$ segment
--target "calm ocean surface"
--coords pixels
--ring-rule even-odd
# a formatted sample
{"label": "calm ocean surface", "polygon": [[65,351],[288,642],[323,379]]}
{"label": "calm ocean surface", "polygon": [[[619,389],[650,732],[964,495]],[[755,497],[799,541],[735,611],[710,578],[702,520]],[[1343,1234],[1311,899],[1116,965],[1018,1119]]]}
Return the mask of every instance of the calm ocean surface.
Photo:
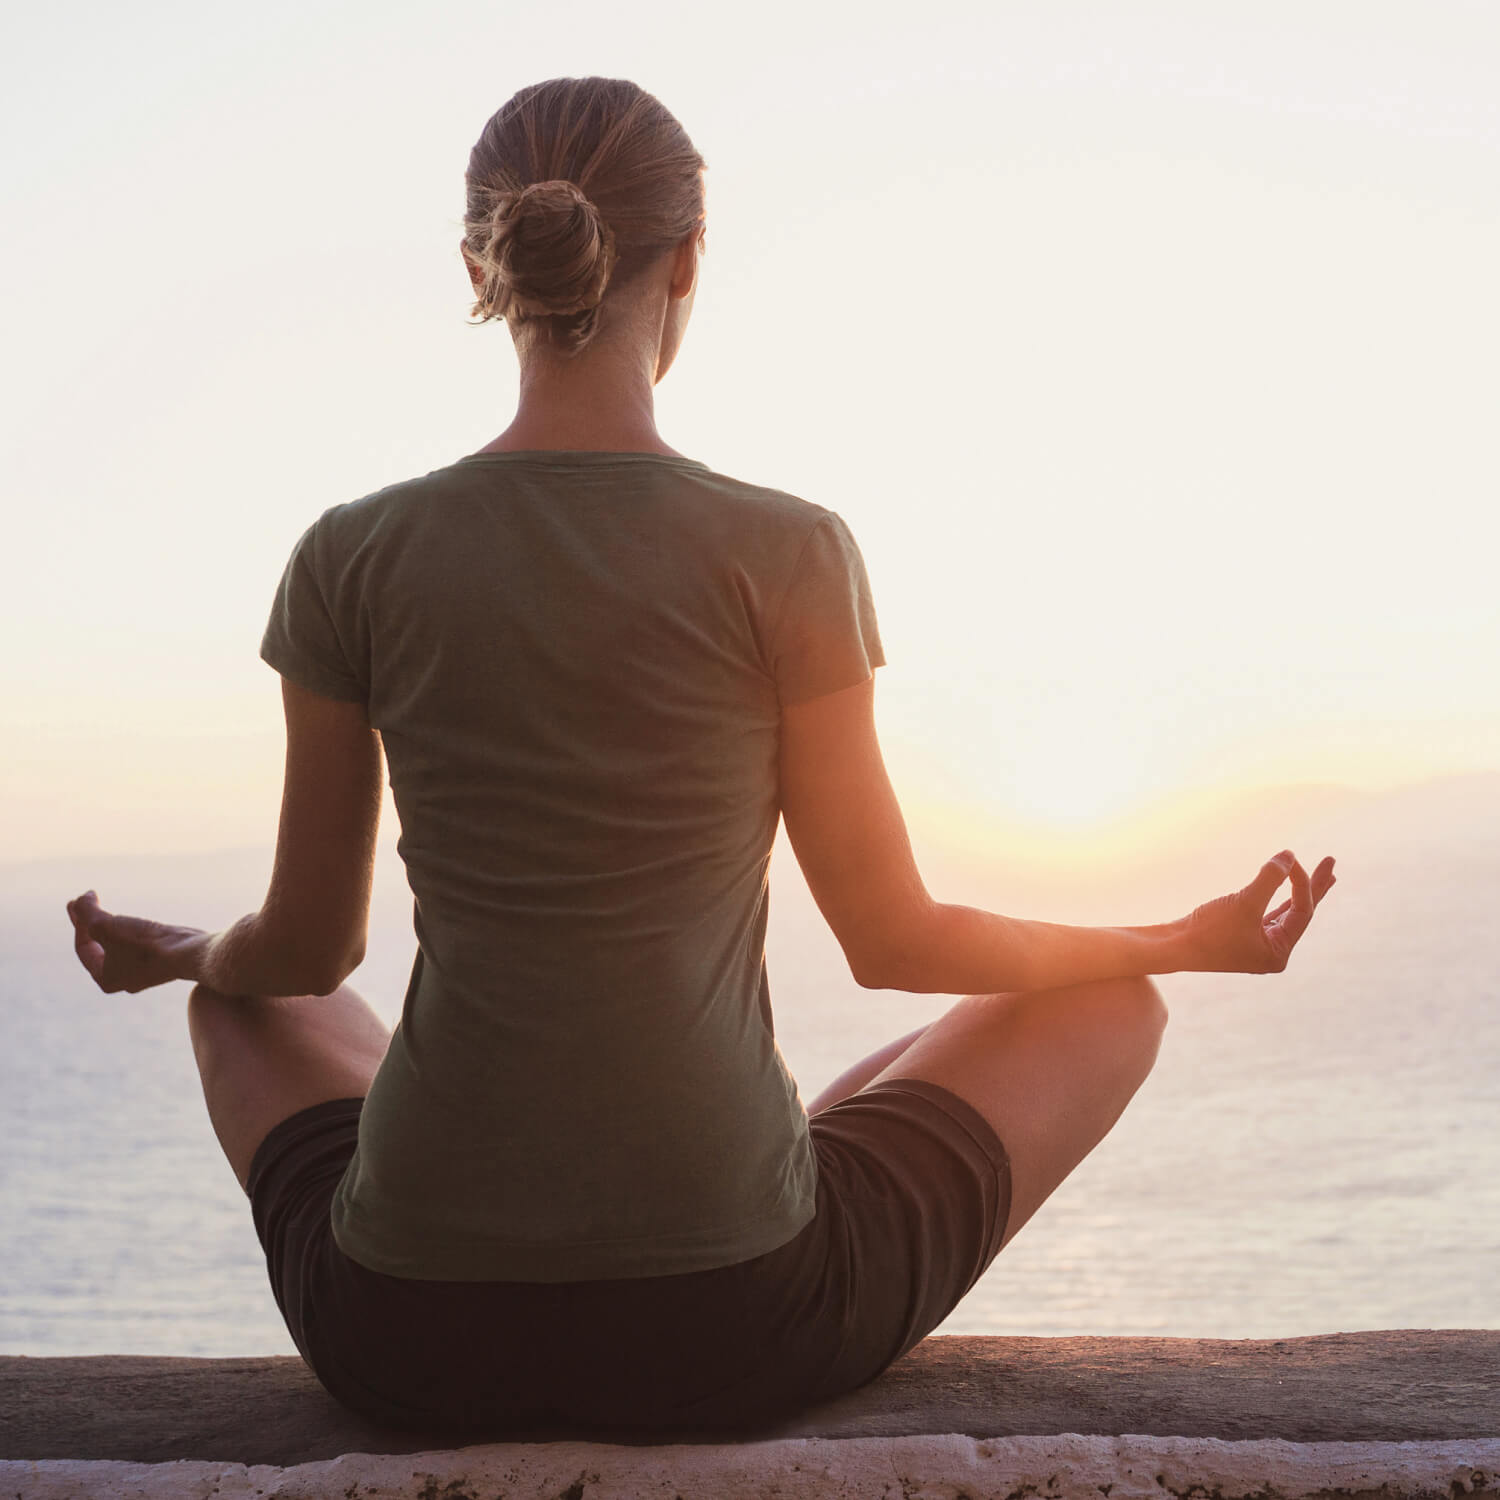
{"label": "calm ocean surface", "polygon": [[[1374,1327],[1500,1327],[1500,824],[1491,805],[1474,818],[1450,787],[1435,825],[1418,803],[1363,806],[1320,821],[1298,852],[1340,854],[1340,883],[1283,977],[1171,976],[1161,982],[1174,1016],[1158,1069],[1115,1131],[1033,1221],[943,1327],[953,1333],[1288,1336]],[[74,964],[61,902],[90,883],[109,907],[206,925],[227,921],[257,903],[269,861],[263,852],[189,859],[58,861],[0,868],[0,994],[7,1043],[0,1057],[0,1353],[43,1355],[102,1353],[240,1355],[293,1352],[270,1297],[246,1205],[216,1147],[202,1106],[183,1021],[184,985],[135,997],[101,997]],[[938,998],[865,993],[853,985],[784,857],[773,880],[772,986],[781,1045],[808,1098],[849,1061],[940,1011]],[[1089,901],[1128,922],[1175,915],[1189,876],[1170,872],[1126,902],[1104,887],[1070,905],[1044,882],[932,880],[938,894],[1059,920],[1101,919]],[[409,914],[399,869],[387,858],[380,876],[370,957],[355,981],[387,1016],[395,1015],[410,959]],[[1235,856],[1236,884],[1286,836]],[[1198,873],[1189,900],[1217,893]],[[1201,867],[1230,868],[1210,851]]]}

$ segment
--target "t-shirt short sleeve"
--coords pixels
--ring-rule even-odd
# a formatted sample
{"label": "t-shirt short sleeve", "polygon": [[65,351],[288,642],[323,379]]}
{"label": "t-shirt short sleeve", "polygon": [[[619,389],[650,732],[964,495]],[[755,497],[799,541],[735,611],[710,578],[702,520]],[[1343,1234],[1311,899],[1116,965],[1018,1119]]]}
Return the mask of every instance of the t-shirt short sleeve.
{"label": "t-shirt short sleeve", "polygon": [[801,552],[771,635],[772,665],[780,701],[785,705],[805,701],[864,682],[885,661],[865,565],[856,542],[842,518],[830,511],[817,523]]}
{"label": "t-shirt short sleeve", "polygon": [[281,675],[321,696],[342,700],[368,702],[368,688],[351,663],[330,602],[332,589],[320,575],[320,523],[314,523],[299,539],[284,570],[261,643],[260,656]]}

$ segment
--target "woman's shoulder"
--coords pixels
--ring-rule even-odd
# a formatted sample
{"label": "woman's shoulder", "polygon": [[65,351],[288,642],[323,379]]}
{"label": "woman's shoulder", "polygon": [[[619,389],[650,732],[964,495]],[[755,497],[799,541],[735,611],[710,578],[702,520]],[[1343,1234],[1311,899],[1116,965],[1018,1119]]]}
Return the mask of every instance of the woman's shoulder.
{"label": "woman's shoulder", "polygon": [[435,499],[461,490],[465,485],[457,464],[448,464],[421,474],[405,477],[362,495],[326,506],[306,530],[330,544],[355,545],[361,540],[382,532],[400,528],[428,510]]}
{"label": "woman's shoulder", "polygon": [[728,503],[813,524],[832,513],[828,508],[786,489],[752,482],[717,471],[705,465],[700,470],[703,482],[721,494]]}
{"label": "woman's shoulder", "polygon": [[849,529],[838,511],[787,489],[748,481],[704,467],[697,477],[699,490],[714,503],[705,507],[707,523],[730,532],[749,535],[780,550],[789,549],[795,557],[813,536],[831,534],[854,545]]}
{"label": "woman's shoulder", "polygon": [[[847,537],[848,530],[837,511],[781,487],[748,481],[690,459],[650,461],[654,455],[600,455],[590,464],[485,464],[481,455],[469,455],[429,471],[398,480],[366,494],[326,507],[306,531],[317,550],[346,557],[363,550],[403,544],[441,518],[444,531],[466,511],[485,512],[494,520],[493,504],[501,496],[517,504],[546,503],[587,474],[586,489],[595,495],[615,492],[659,506],[658,517],[707,543],[798,551],[815,533],[833,531]],[[634,462],[609,463],[611,456]]]}

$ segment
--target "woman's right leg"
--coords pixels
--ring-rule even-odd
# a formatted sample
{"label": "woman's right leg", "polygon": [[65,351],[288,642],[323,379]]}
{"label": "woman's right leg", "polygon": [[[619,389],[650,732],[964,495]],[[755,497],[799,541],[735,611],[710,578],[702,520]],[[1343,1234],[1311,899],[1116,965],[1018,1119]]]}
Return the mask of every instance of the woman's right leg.
{"label": "woman's right leg", "polygon": [[189,1029],[208,1110],[219,1142],[242,1189],[260,1143],[275,1125],[306,1108],[338,1099],[365,1097],[391,1037],[388,1029],[355,990],[344,984],[327,997],[256,998],[224,995],[200,984],[193,987],[188,1004]]}
{"label": "woman's right leg", "polygon": [[1011,1207],[1004,1240],[1008,1241],[1109,1131],[1154,1065],[1167,1016],[1159,991],[1148,978],[1099,982],[1047,991],[967,997],[922,1031],[871,1082],[918,1078],[943,1087],[967,1102],[992,1126],[1011,1159]]}

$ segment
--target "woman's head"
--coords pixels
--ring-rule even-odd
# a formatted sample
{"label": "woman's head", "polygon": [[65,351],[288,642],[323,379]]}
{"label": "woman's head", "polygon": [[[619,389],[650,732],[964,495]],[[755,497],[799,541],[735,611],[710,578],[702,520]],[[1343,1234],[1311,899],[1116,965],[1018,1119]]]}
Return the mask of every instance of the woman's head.
{"label": "woman's head", "polygon": [[464,246],[476,287],[475,316],[518,323],[543,319],[551,345],[569,354],[582,348],[596,333],[606,292],[624,285],[703,227],[703,161],[680,124],[656,98],[625,79],[555,79],[522,89],[489,120],[472,151],[468,167]]}

